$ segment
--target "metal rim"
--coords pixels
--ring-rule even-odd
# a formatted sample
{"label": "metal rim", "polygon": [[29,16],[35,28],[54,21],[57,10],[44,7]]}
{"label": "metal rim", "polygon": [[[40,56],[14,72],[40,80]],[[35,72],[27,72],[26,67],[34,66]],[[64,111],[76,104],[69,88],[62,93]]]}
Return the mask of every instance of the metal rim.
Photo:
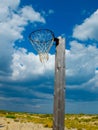
{"label": "metal rim", "polygon": [[30,33],[29,37],[29,41],[30,40],[33,42],[39,42],[41,41],[36,41],[32,39],[32,35],[37,32],[44,31],[50,32],[53,38],[45,42],[52,41],[56,40],[55,39],[55,37],[53,31],[52,31],[48,29],[39,29],[37,30],[36,30]]}

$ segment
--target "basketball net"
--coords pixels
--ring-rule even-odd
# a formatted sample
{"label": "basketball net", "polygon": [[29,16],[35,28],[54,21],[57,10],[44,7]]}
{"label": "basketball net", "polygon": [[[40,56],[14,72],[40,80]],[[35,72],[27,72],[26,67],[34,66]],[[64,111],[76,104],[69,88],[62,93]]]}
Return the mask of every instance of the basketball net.
{"label": "basketball net", "polygon": [[37,30],[31,33],[29,37],[31,43],[36,51],[38,52],[40,61],[43,63],[47,62],[49,58],[48,54],[51,47],[52,47],[54,39],[54,35],[53,32],[47,29],[39,29],[41,30]]}

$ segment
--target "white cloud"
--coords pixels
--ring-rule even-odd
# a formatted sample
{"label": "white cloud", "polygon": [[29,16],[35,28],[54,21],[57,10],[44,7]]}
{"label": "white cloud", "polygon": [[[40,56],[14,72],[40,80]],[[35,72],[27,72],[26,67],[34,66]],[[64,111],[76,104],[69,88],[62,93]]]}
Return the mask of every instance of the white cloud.
{"label": "white cloud", "polygon": [[46,11],[42,11],[41,14],[44,14],[42,15],[46,17],[52,14],[54,14],[54,10],[53,9],[49,9],[46,13]]}
{"label": "white cloud", "polygon": [[39,12],[36,12],[33,8],[29,6],[24,6],[26,7],[22,8],[21,13],[22,11],[22,17],[26,20],[30,20],[32,22],[36,21],[45,23],[45,19],[41,16]]}
{"label": "white cloud", "polygon": [[[5,84],[1,83],[0,86],[3,89],[5,85],[5,90],[1,90],[5,93],[6,87],[11,89],[10,84],[12,85],[13,83],[13,88],[18,87],[17,89],[24,88],[25,84],[21,84],[21,88],[19,85],[17,85],[19,81],[25,81],[25,83],[27,79],[33,79],[37,78],[41,80],[41,76],[47,77],[48,76],[52,76],[54,72],[54,55],[49,54],[49,62],[46,63],[45,66],[39,61],[39,56],[27,51],[26,49],[22,48],[17,48],[19,49],[13,48],[14,42],[23,38],[22,34],[29,22],[31,23],[38,22],[45,23],[45,21],[44,17],[42,17],[40,13],[36,11],[30,6],[25,6],[22,8],[18,8],[19,6],[20,1],[18,0],[14,1],[12,0],[8,0],[6,3],[6,0],[1,1],[1,0],[0,1],[0,79],[6,83]],[[97,67],[98,69],[98,48],[95,47],[97,46],[92,46],[90,45],[86,47],[85,45],[81,44],[76,41],[72,41],[70,44],[71,46],[70,50],[66,50],[66,75],[67,83],[68,87],[91,87],[94,92],[98,87],[98,80],[97,82],[98,77],[98,73],[96,69]],[[84,21],[84,23],[76,27],[74,30],[73,36],[81,40],[87,40],[88,38],[98,40],[97,36],[98,28],[97,30],[98,9],[93,15]],[[40,93],[40,98],[45,97],[48,95],[37,92],[34,96],[38,96]],[[49,99],[51,99],[51,95],[49,93]],[[48,12],[52,13],[52,9]],[[3,100],[7,100],[4,97]],[[7,85],[6,81],[9,83]],[[25,91],[25,95],[26,93],[28,91]],[[9,95],[4,94],[7,96]],[[18,97],[17,94],[16,97]],[[50,82],[52,81],[47,81]],[[3,76],[3,80],[2,79]]]}
{"label": "white cloud", "polygon": [[8,9],[9,12],[5,19],[4,20],[3,22],[2,20],[2,16],[1,18],[0,29],[1,27],[0,31],[0,35],[4,38],[1,39],[6,38],[8,40],[15,40],[23,38],[22,34],[21,34],[24,30],[26,28],[24,28],[28,23],[29,20],[31,23],[36,22],[40,22],[45,23],[45,19],[40,15],[41,14],[35,11],[34,10],[32,7],[26,6],[21,9],[16,12],[18,13],[14,13],[12,10],[11,13]]}
{"label": "white cloud", "polygon": [[7,8],[11,7],[9,8],[14,9],[17,7],[18,7],[18,6],[20,2],[20,0],[14,0],[16,1],[10,0],[6,0],[8,1],[4,0],[3,1],[1,0],[0,1],[0,6],[3,7],[9,7]]}
{"label": "white cloud", "polygon": [[53,14],[54,12],[55,11],[51,9],[47,12],[50,14]]}
{"label": "white cloud", "polygon": [[6,0],[8,1],[4,0],[3,1],[1,0],[0,1],[0,21],[4,21],[8,20],[11,15],[13,10],[16,10],[19,5],[20,1],[21,0],[14,0],[16,1],[10,0]]}
{"label": "white cloud", "polygon": [[[95,47],[97,46],[91,46],[93,45],[86,46],[77,42],[78,41],[73,41],[70,43],[71,47],[70,50],[66,50],[66,78],[67,82],[66,82],[68,86],[77,87],[78,87],[82,85],[83,89],[85,85],[90,86],[89,83],[89,82],[93,82],[91,83],[94,84],[96,80],[96,85],[92,85],[93,87],[96,86],[95,89],[97,86],[97,81],[96,74],[97,76],[96,70],[98,67],[98,48]],[[13,59],[12,66],[11,66],[13,71],[12,76],[11,78],[14,80],[23,80],[30,79],[32,76],[32,79],[38,78],[42,76],[46,76],[45,77],[53,75],[54,71],[54,55],[49,54],[49,60],[45,65],[45,66],[40,62],[39,57],[39,56],[32,53],[31,52],[27,53],[28,52],[24,49],[17,49],[19,50],[15,50],[15,52],[13,55]]]}
{"label": "white cloud", "polygon": [[81,44],[76,41],[72,41],[71,44],[71,49],[69,50],[67,50],[66,57],[66,72],[67,84],[74,85],[79,85],[89,81],[90,80],[95,77],[96,69],[98,66],[98,48],[95,47],[97,46],[92,46],[90,45],[87,47]]}
{"label": "white cloud", "polygon": [[54,56],[53,56],[49,54],[49,60],[46,64],[45,62],[45,65],[40,62],[39,57],[39,56],[32,53],[31,52],[27,53],[27,50],[22,48],[14,51],[16,52],[13,55],[13,59],[11,67],[13,71],[12,75],[12,79],[17,80],[22,80],[27,78],[28,79],[29,77],[29,80],[31,76],[33,79],[37,77],[36,76],[38,77],[40,75],[45,75],[45,73],[48,73],[48,75],[51,74],[54,68]]}
{"label": "white cloud", "polygon": [[[76,41],[72,41],[71,44],[71,50],[68,51],[67,64],[67,69],[68,79],[71,79],[70,83],[68,82],[70,84],[69,87],[73,87],[77,88],[78,86],[78,80],[80,84],[79,85],[80,88],[85,88],[85,87],[92,90],[93,91],[97,91],[98,89],[98,81],[97,83],[98,73],[97,71],[98,67],[98,48],[95,46],[93,45],[96,44],[92,42],[93,46],[91,45],[85,46],[85,43],[83,43],[81,44]],[[80,25],[76,25],[76,26],[73,31],[73,37],[77,38],[78,39],[83,41],[88,40],[94,40],[98,41],[98,36],[97,38],[98,30],[98,10],[96,10],[90,17],[85,19],[83,23]],[[74,83],[76,82],[77,84]]]}
{"label": "white cloud", "polygon": [[21,0],[14,0],[16,1],[10,0],[4,0],[2,1],[0,0],[0,74],[2,73],[6,73],[10,72],[11,74],[11,70],[10,66],[12,61],[12,56],[14,52],[14,48],[13,47],[14,43],[18,40],[23,39],[23,35],[22,34],[25,29],[25,25],[26,27],[30,21],[30,23],[38,22],[45,23],[45,19],[42,17],[40,13],[36,11],[30,6],[25,6],[22,8],[19,7],[20,1]]}
{"label": "white cloud", "polygon": [[74,37],[81,40],[89,40],[89,39],[93,40],[97,40],[98,42],[98,35],[97,37],[98,31],[98,21],[97,23],[98,19],[98,10],[96,10],[90,17],[85,19],[83,23],[80,25],[76,25],[73,31],[73,37]]}
{"label": "white cloud", "polygon": [[[23,110],[23,105],[25,100],[28,104],[29,105],[33,103],[28,103],[29,101],[30,96],[34,102],[34,100],[32,95],[34,94],[35,94],[35,99],[39,95],[38,90],[36,94],[35,93],[35,91],[29,91],[30,89],[28,90],[31,95],[27,95],[27,91],[25,91],[25,87],[23,86],[28,86],[32,88],[33,85],[31,85],[32,83],[29,82],[30,79],[34,81],[35,84],[36,82],[34,79],[38,77],[41,78],[41,75],[46,77],[53,74],[52,70],[54,66],[54,55],[53,58],[50,54],[49,62],[45,66],[41,64],[39,60],[39,56],[27,51],[26,49],[14,47],[17,40],[22,40],[23,38],[23,30],[24,32],[26,26],[30,23],[35,24],[35,22],[45,23],[45,19],[44,18],[40,13],[36,11],[30,6],[24,6],[22,9],[19,5],[21,0],[12,1],[14,0],[4,0],[2,1],[0,0],[0,93],[2,93],[1,98],[0,96],[1,101],[0,104],[1,104],[0,108],[3,109],[7,108],[8,109],[16,109]],[[46,94],[42,93],[40,93],[40,97],[46,97]],[[22,93],[22,96],[20,95],[18,90],[20,90],[20,93]],[[30,86],[26,83],[28,82],[30,83]],[[23,98],[27,96],[27,98],[25,99]],[[49,100],[52,97],[48,97]],[[51,96],[50,94],[47,96]],[[24,89],[24,93],[21,92],[23,92]],[[13,88],[12,86],[13,83]],[[35,108],[34,106],[32,105]]]}

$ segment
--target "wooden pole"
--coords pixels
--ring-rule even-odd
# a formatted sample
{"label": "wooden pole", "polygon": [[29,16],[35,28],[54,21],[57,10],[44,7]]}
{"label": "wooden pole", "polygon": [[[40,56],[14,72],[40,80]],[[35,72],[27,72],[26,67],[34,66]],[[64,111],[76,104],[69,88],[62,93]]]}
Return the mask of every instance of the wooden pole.
{"label": "wooden pole", "polygon": [[55,62],[55,81],[54,96],[54,106],[53,121],[53,130],[64,130],[64,126],[65,110],[65,39],[63,38],[58,38],[60,39],[56,39],[56,47]]}

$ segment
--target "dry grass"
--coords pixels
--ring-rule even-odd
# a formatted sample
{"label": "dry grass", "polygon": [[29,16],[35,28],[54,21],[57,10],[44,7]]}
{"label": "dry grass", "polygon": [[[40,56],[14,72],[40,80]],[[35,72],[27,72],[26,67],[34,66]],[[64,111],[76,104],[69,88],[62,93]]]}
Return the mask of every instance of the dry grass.
{"label": "dry grass", "polygon": [[68,115],[66,115],[65,124],[66,122],[66,127],[70,129],[71,128],[77,128],[77,130],[98,130],[98,115],[91,115],[79,114],[77,115],[75,114],[76,115],[72,114],[74,115],[70,114]]}
{"label": "dry grass", "polygon": [[21,122],[17,120],[18,121],[14,121],[14,120],[9,118],[7,119],[4,117],[0,117],[0,130],[52,130],[48,128],[44,128],[42,124],[35,124],[31,122],[22,122],[21,124]]}
{"label": "dry grass", "polygon": [[[24,113],[14,112],[0,111],[0,130],[52,130],[53,124],[53,118],[51,114],[36,114]],[[66,130],[98,130],[98,115],[91,115],[77,114],[79,115],[73,114],[66,114],[65,122],[66,128],[67,126]]]}

